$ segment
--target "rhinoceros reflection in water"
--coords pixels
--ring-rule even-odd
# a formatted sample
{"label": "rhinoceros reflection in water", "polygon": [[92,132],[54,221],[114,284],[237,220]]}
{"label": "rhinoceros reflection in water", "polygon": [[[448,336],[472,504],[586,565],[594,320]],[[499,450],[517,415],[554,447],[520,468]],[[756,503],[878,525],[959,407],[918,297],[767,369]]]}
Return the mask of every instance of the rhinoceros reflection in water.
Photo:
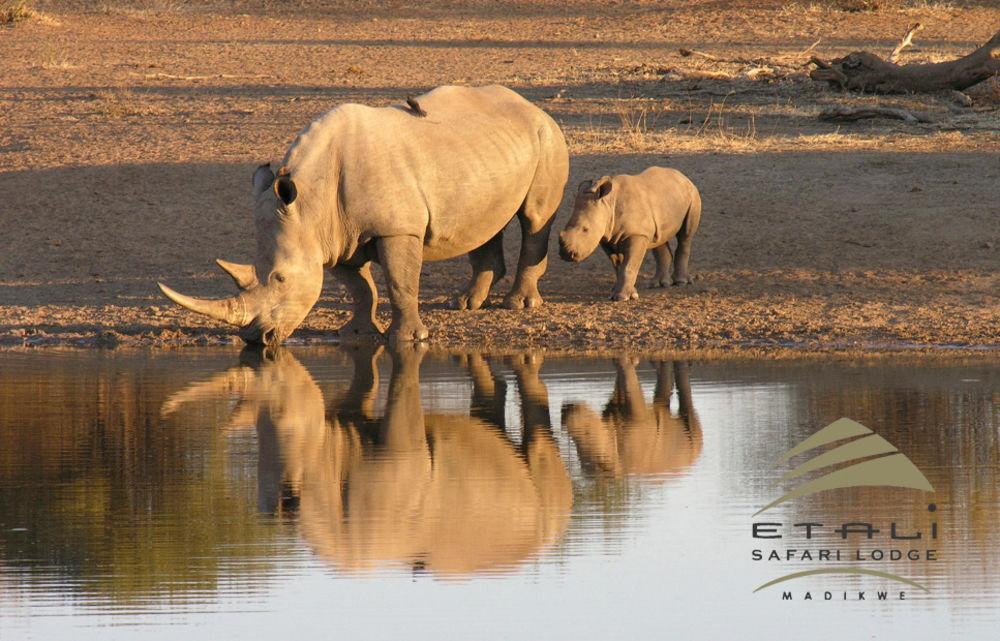
{"label": "rhinoceros reflection in water", "polygon": [[236,391],[241,398],[232,420],[256,425],[260,450],[260,502],[264,510],[295,509],[301,534],[317,554],[342,569],[361,570],[395,561],[441,574],[462,574],[514,566],[560,538],[566,527],[572,505],[572,486],[550,431],[546,389],[538,376],[538,363],[528,359],[515,362],[524,419],[521,445],[508,438],[502,416],[504,385],[478,355],[467,358],[474,380],[474,408],[499,407],[502,412],[478,411],[472,416],[423,413],[418,375],[424,348],[403,346],[392,353],[393,368],[383,417],[376,417],[374,410],[378,386],[377,351],[361,348],[351,353],[355,369],[350,387],[327,406],[324,395],[305,367],[288,352],[282,351],[191,388],[167,403],[168,411],[187,398],[212,394],[207,390]]}
{"label": "rhinoceros reflection in water", "polygon": [[[699,457],[702,447],[702,430],[691,400],[691,394],[686,362],[656,362],[657,378],[652,405],[646,403],[636,371],[636,361],[627,357],[616,360],[617,375],[613,393],[601,415],[582,404],[569,404],[562,407],[562,424],[572,438],[583,461],[616,476],[665,474],[685,470]],[[670,412],[670,399],[675,379],[680,407],[676,416]]]}

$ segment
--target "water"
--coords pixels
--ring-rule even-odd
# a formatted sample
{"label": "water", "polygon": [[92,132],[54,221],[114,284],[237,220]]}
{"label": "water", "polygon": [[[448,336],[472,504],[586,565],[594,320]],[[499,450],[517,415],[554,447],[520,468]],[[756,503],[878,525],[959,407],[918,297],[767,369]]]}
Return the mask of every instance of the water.
{"label": "water", "polygon": [[[241,639],[271,637],[379,639],[495,639],[804,638],[994,638],[1000,618],[1000,369],[996,360],[732,360],[687,362],[543,357],[538,353],[501,357],[311,348],[266,355],[225,351],[0,353],[0,639]],[[755,517],[753,513],[796,484],[779,477],[809,455],[775,466],[782,452],[841,416],[861,422],[899,449],[933,485],[934,492],[884,487],[847,488],[795,499]],[[788,548],[862,553],[864,561],[753,561],[753,550],[787,552]],[[830,567],[858,567],[890,573],[928,589],[869,575],[827,575],[799,578],[754,593],[755,588],[787,573]],[[869,522],[881,532],[842,539],[830,531],[846,522]],[[753,522],[782,522],[780,541],[752,538]],[[822,531],[808,541],[792,526],[801,522],[823,523]],[[872,552],[900,550],[904,559],[871,561]],[[901,536],[921,532],[921,540],[889,538],[893,520]]]}

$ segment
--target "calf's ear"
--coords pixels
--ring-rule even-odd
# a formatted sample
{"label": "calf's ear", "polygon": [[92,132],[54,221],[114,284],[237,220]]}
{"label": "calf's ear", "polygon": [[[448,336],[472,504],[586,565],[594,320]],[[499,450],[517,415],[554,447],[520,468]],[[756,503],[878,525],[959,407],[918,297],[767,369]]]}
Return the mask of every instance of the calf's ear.
{"label": "calf's ear", "polygon": [[604,176],[597,182],[595,190],[598,198],[603,198],[612,191],[612,185],[611,178],[607,176]]}
{"label": "calf's ear", "polygon": [[270,168],[270,163],[266,163],[259,166],[255,171],[252,178],[252,182],[254,189],[255,195],[259,195],[273,183],[274,179],[274,175]]}
{"label": "calf's ear", "polygon": [[593,186],[593,180],[589,179],[585,179],[578,184],[577,191],[578,193],[586,191],[591,191]]}

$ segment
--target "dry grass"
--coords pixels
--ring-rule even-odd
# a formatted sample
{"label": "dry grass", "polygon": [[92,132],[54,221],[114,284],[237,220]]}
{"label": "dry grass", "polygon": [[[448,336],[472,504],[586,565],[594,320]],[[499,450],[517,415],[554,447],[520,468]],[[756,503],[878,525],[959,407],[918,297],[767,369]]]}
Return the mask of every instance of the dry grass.
{"label": "dry grass", "polygon": [[0,0],[0,24],[12,24],[26,20],[35,17],[37,13],[30,5],[27,0]]}
{"label": "dry grass", "polygon": [[634,146],[642,146],[649,131],[649,124],[648,119],[649,113],[649,109],[645,107],[637,109],[632,109],[624,104],[617,104],[616,110],[625,138]]}
{"label": "dry grass", "polygon": [[801,14],[827,13],[832,10],[850,13],[883,13],[896,12],[925,15],[943,11],[951,11],[955,9],[955,5],[949,1],[931,0],[815,0],[807,3],[793,2],[784,4],[779,10],[779,14],[786,17]]}
{"label": "dry grass", "polygon": [[745,146],[751,148],[755,146],[758,140],[755,115],[751,112],[745,127],[735,127],[730,125],[726,113],[726,103],[727,97],[717,104],[713,101],[710,105],[705,117],[695,135],[715,137],[719,145],[730,148]]}
{"label": "dry grass", "polygon": [[184,12],[191,9],[190,5],[178,0],[137,0],[132,2],[99,2],[93,8],[94,12],[106,15],[118,15],[136,18],[141,18],[159,14]]}
{"label": "dry grass", "polygon": [[835,8],[842,11],[851,12],[869,12],[882,11],[897,8],[902,3],[898,0],[829,0],[829,3]]}
{"label": "dry grass", "polygon": [[122,118],[130,116],[148,115],[154,113],[146,103],[127,86],[118,86],[95,92],[91,97],[96,101],[98,113],[113,118]]}
{"label": "dry grass", "polygon": [[79,69],[81,65],[72,62],[69,56],[69,52],[64,48],[49,44],[42,47],[37,58],[37,65],[46,70],[70,70]]}

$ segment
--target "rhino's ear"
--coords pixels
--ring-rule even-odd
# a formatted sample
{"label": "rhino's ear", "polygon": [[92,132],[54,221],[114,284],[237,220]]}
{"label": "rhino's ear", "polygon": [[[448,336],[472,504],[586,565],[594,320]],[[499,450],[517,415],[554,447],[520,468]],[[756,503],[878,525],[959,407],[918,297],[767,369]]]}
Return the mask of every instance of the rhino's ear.
{"label": "rhino's ear", "polygon": [[270,163],[266,163],[259,166],[255,171],[252,178],[252,183],[254,188],[255,194],[260,194],[270,186],[274,180],[274,175],[270,168]]}
{"label": "rhino's ear", "polygon": [[282,169],[279,173],[274,182],[273,187],[275,193],[284,205],[287,206],[293,203],[297,196],[297,189],[294,182],[288,174],[286,170]]}
{"label": "rhino's ear", "polygon": [[597,181],[595,192],[598,198],[602,198],[608,195],[612,190],[612,182],[610,177],[605,176]]}

